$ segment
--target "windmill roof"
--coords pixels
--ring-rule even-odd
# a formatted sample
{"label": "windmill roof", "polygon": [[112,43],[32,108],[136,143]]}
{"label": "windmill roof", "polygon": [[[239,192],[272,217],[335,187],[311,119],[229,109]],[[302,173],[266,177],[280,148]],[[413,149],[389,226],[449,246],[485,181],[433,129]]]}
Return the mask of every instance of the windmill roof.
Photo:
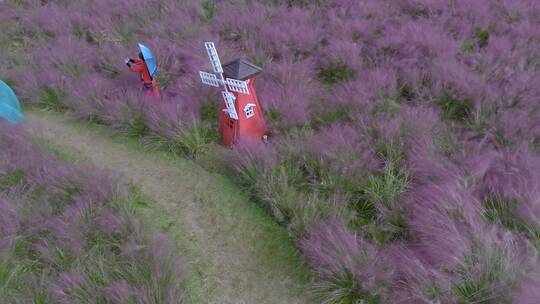
{"label": "windmill roof", "polygon": [[222,65],[225,75],[229,77],[241,80],[245,80],[251,78],[260,73],[262,69],[254,64],[244,59],[238,59]]}

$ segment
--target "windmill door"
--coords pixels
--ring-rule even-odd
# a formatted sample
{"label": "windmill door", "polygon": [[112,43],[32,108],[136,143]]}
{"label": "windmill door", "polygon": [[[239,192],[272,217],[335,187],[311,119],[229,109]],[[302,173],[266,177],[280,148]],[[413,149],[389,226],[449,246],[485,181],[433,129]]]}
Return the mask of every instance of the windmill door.
{"label": "windmill door", "polygon": [[237,122],[234,118],[233,120],[229,115],[224,115],[223,119],[223,123],[221,127],[221,131],[222,141],[224,145],[230,145],[234,144],[236,131],[237,127]]}

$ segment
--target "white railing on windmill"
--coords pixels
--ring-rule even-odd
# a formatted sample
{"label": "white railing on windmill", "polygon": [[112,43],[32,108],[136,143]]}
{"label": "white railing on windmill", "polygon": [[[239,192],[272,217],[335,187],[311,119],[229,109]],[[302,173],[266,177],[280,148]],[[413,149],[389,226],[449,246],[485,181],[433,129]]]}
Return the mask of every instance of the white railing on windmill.
{"label": "white railing on windmill", "polygon": [[238,115],[235,108],[235,103],[236,97],[228,90],[249,95],[248,83],[245,81],[229,78],[225,79],[223,75],[223,68],[215,47],[214,42],[205,42],[205,47],[209,57],[212,66],[215,73],[219,74],[220,78],[219,78],[214,74],[200,71],[201,82],[205,84],[216,87],[223,85],[225,90],[221,92],[226,106],[226,111],[232,119],[238,120]]}

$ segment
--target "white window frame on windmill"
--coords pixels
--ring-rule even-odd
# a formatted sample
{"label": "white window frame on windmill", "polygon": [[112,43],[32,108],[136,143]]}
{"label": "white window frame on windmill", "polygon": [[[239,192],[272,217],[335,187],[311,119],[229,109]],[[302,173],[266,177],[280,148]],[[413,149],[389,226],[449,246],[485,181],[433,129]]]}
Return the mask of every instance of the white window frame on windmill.
{"label": "white window frame on windmill", "polygon": [[254,116],[255,116],[255,109],[256,105],[252,103],[247,103],[249,104],[246,104],[243,110],[245,114],[248,119]]}
{"label": "white window frame on windmill", "polygon": [[226,106],[226,109],[222,110],[227,112],[230,118],[237,120],[238,120],[238,116],[235,107],[235,98],[234,94],[231,93],[226,91],[222,91],[222,95]]}

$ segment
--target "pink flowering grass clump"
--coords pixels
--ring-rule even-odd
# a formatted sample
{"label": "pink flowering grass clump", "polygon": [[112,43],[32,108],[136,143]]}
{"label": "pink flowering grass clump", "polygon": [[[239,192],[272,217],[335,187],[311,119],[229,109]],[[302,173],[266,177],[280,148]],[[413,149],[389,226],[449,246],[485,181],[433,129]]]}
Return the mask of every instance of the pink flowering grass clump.
{"label": "pink flowering grass clump", "polygon": [[162,235],[148,230],[137,217],[133,205],[138,196],[116,177],[104,174],[88,166],[71,165],[49,155],[43,148],[36,145],[22,129],[0,125],[0,262],[2,275],[0,276],[2,301],[9,303],[27,302],[50,303],[176,303],[182,298],[181,279],[183,268],[174,252],[174,245]]}
{"label": "pink flowering grass clump", "polygon": [[[157,1],[124,0],[113,3],[102,1],[84,2],[5,1],[0,12],[3,29],[0,77],[7,78],[27,103],[62,111],[112,126],[130,136],[142,138],[148,148],[160,148],[196,159],[218,140],[219,91],[200,85],[197,70],[210,70],[202,41],[214,41],[224,62],[241,56],[264,68],[254,83],[271,132],[269,145],[241,144],[231,154],[231,168],[240,185],[290,232],[320,280],[313,290],[322,303],[534,303],[539,263],[536,257],[540,242],[539,202],[540,116],[540,4],[536,0],[492,1],[389,0]],[[146,100],[138,91],[138,80],[123,65],[123,56],[135,56],[137,42],[146,42],[155,51],[160,67],[157,80],[164,90],[162,100]],[[1,242],[11,242],[14,222],[0,216],[0,225],[7,227]],[[129,285],[121,281],[111,285],[116,299],[124,299]],[[59,286],[80,284],[77,273],[69,272]],[[13,201],[4,200],[0,205],[7,213],[14,212]],[[81,198],[76,203],[83,207],[89,202]]]}

